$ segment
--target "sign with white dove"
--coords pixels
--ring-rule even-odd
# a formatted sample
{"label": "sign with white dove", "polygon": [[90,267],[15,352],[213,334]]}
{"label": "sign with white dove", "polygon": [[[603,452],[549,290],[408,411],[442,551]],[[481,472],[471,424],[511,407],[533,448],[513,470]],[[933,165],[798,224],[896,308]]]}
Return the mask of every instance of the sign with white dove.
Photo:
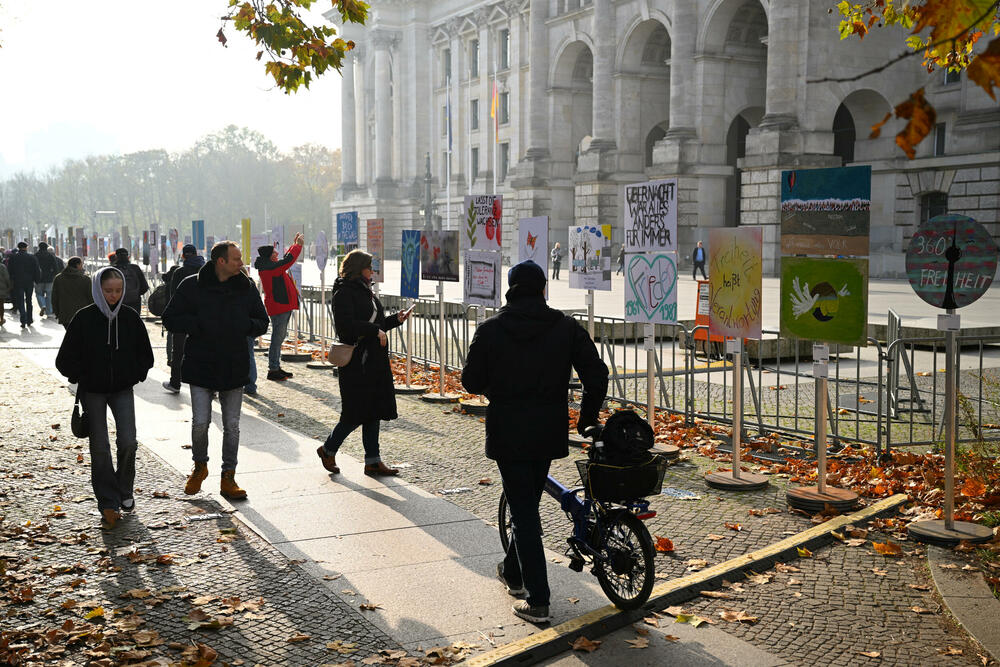
{"label": "sign with white dove", "polygon": [[781,274],[780,336],[865,347],[867,339],[868,259],[841,259],[798,257],[781,257]]}

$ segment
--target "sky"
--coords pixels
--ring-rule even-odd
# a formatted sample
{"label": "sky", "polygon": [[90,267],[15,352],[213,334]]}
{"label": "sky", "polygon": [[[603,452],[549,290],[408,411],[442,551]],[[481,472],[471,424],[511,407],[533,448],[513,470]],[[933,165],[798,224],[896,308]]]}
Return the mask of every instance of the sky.
{"label": "sky", "polygon": [[[232,124],[260,131],[283,151],[307,141],[340,148],[340,74],[332,70],[291,96],[276,89],[255,56],[258,48],[244,35],[227,24],[228,48],[223,48],[216,38],[228,0],[0,0],[0,135],[0,179],[22,170],[44,171],[69,159],[95,154],[122,153],[159,148],[178,152],[191,146],[198,138]],[[327,2],[318,2],[316,8],[328,8]],[[310,14],[321,21],[319,10]]]}

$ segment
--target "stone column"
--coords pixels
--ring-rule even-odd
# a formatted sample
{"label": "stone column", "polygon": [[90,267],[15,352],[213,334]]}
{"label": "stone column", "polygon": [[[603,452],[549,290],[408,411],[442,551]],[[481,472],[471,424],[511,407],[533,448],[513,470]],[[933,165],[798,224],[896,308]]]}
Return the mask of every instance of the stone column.
{"label": "stone column", "polygon": [[510,37],[508,47],[510,72],[507,81],[509,96],[510,123],[514,131],[510,135],[509,143],[510,149],[509,153],[510,159],[509,169],[513,169],[518,159],[521,146],[520,103],[521,94],[520,77],[521,57],[520,53],[521,45],[522,16],[517,2],[509,2],[507,6],[510,19],[509,27]]}
{"label": "stone column", "polygon": [[773,128],[779,130],[793,129],[798,126],[797,113],[797,95],[801,83],[799,73],[802,46],[801,17],[802,10],[799,0],[771,0],[769,14],[767,61],[767,75],[765,115],[760,124],[761,129]]}
{"label": "stone column", "polygon": [[613,150],[615,146],[615,118],[613,100],[613,75],[615,56],[615,22],[613,0],[594,0],[592,33],[594,37],[593,70],[593,98],[592,137],[591,150]]}
{"label": "stone column", "polygon": [[354,75],[355,59],[349,54],[344,61],[342,69],[342,95],[342,192],[355,187],[357,182],[356,157],[357,148],[356,135],[356,114],[355,79]]}
{"label": "stone column", "polygon": [[376,183],[392,181],[392,114],[390,90],[390,57],[389,50],[392,39],[390,35],[381,31],[373,33],[375,90],[375,175]]}
{"label": "stone column", "polygon": [[529,109],[528,146],[524,156],[530,161],[546,160],[549,156],[548,134],[548,103],[549,39],[546,21],[548,14],[548,2],[544,0],[532,0],[530,5],[529,28]]}
{"label": "stone column", "polygon": [[492,168],[493,164],[492,151],[494,147],[494,119],[490,116],[492,101],[492,90],[494,65],[492,59],[494,55],[490,46],[490,31],[488,23],[489,11],[483,8],[475,12],[475,22],[480,27],[478,32],[479,46],[479,84],[480,96],[479,113],[480,117],[479,174],[484,179],[482,192],[492,193]]}

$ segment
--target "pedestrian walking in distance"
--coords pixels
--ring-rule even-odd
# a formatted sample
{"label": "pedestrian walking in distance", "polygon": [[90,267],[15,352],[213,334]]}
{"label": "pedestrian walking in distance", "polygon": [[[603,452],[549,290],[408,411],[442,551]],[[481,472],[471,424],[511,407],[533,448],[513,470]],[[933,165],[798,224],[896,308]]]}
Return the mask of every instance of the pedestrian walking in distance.
{"label": "pedestrian walking in distance", "polygon": [[208,473],[208,433],[211,420],[213,394],[218,395],[223,423],[221,495],[234,500],[245,499],[247,494],[236,482],[235,475],[238,461],[239,427],[243,389],[249,378],[249,361],[247,351],[247,337],[261,336],[267,329],[268,317],[255,285],[241,271],[242,257],[239,247],[231,241],[222,241],[213,245],[209,261],[196,274],[183,278],[161,318],[169,332],[186,334],[180,378],[190,386],[192,410],[192,455],[194,466],[183,491],[190,496],[198,492]]}
{"label": "pedestrian walking in distance", "polygon": [[550,257],[552,265],[552,277],[554,280],[558,280],[559,276],[562,258],[564,253],[559,242],[556,242],[551,250]]}
{"label": "pedestrian walking in distance", "polygon": [[32,300],[35,283],[39,282],[41,278],[40,268],[34,255],[27,252],[28,244],[22,241],[17,244],[17,251],[8,259],[7,267],[12,283],[12,298],[19,315],[22,330],[33,324],[33,311]]}
{"label": "pedestrian walking in distance", "polygon": [[39,316],[50,317],[53,311],[51,300],[51,296],[54,278],[59,271],[57,258],[50,250],[47,242],[39,242],[35,256],[40,269],[40,279],[35,285],[35,292],[39,307]]}
{"label": "pedestrian walking in distance", "polygon": [[365,457],[364,474],[371,476],[398,474],[398,470],[387,466],[381,459],[379,441],[380,421],[397,419],[397,411],[393,378],[389,362],[387,332],[403,323],[409,317],[409,311],[402,311],[386,316],[382,305],[371,289],[373,256],[357,248],[346,255],[332,289],[335,330],[341,343],[357,345],[350,362],[339,369],[338,380],[342,402],[342,410],[339,421],[317,453],[325,469],[333,473],[340,473],[334,457],[348,435],[361,425]]}
{"label": "pedestrian walking in distance", "polygon": [[567,424],[569,419],[567,397],[571,367],[584,384],[578,427],[580,433],[595,424],[608,387],[608,370],[589,335],[574,318],[546,306],[544,295],[546,280],[543,268],[529,260],[513,266],[508,273],[507,305],[477,328],[462,375],[462,384],[470,393],[485,395],[489,400],[486,419],[486,456],[496,461],[510,510],[513,536],[503,562],[497,565],[497,573],[510,595],[527,594],[511,608],[516,616],[535,623],[548,622],[550,598],[539,512],[539,504],[552,460],[568,456]]}
{"label": "pedestrian walking in distance", "polygon": [[56,276],[53,282],[52,293],[52,307],[58,322],[67,329],[76,312],[94,302],[92,280],[83,270],[83,263],[80,257],[74,256],[69,259],[65,269]]}
{"label": "pedestrian walking in distance", "polygon": [[617,270],[616,274],[623,274],[624,272],[625,258],[626,254],[624,245],[621,246],[617,259]]}
{"label": "pedestrian walking in distance", "polygon": [[[102,528],[109,530],[115,527],[122,511],[131,512],[135,509],[134,492],[135,464],[137,445],[133,386],[144,381],[155,361],[146,329],[138,313],[123,303],[126,280],[124,274],[115,267],[104,267],[97,272],[92,283],[93,303],[77,311],[68,325],[56,359],[56,367],[72,384],[77,384],[84,410],[88,414],[92,485],[102,519]],[[116,463],[112,462],[107,422],[108,408],[114,417],[116,433]]]}
{"label": "pedestrian walking in distance", "polygon": [[[182,264],[173,270],[168,285],[168,304],[184,279],[197,273],[205,264],[205,259],[199,255],[196,247],[192,244],[185,244],[182,249]],[[172,332],[168,343],[171,347],[170,371],[170,378],[161,385],[166,391],[176,394],[180,392],[181,384],[181,370],[186,338],[186,334],[179,332]]]}
{"label": "pedestrian walking in distance", "polygon": [[117,248],[113,254],[113,258],[109,256],[112,265],[120,269],[126,277],[126,292],[123,298],[126,305],[134,309],[137,313],[141,313],[141,296],[149,291],[149,286],[145,276],[139,266],[131,262],[128,250],[124,248]]}
{"label": "pedestrian walking in distance", "polygon": [[12,288],[12,282],[6,265],[0,262],[0,326],[5,325],[5,317],[6,301],[10,299]]}
{"label": "pedestrian walking in distance", "polygon": [[705,271],[706,254],[701,241],[697,241],[697,245],[692,254],[693,265],[693,279],[697,281],[697,273],[700,268],[704,280],[708,280]]}
{"label": "pedestrian walking in distance", "polygon": [[288,325],[292,312],[300,307],[296,286],[288,272],[297,260],[303,248],[304,240],[302,234],[296,234],[292,243],[280,259],[274,246],[269,245],[258,247],[258,257],[253,264],[259,275],[264,296],[264,304],[271,321],[271,335],[268,353],[268,380],[281,381],[294,377],[292,373],[283,370],[280,366],[281,347],[287,334]]}

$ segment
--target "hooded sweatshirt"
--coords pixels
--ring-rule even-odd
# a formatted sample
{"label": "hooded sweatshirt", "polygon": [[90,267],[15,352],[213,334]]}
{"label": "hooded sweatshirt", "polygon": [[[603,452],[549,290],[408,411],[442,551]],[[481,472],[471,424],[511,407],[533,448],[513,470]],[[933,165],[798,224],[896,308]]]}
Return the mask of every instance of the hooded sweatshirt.
{"label": "hooded sweatshirt", "polygon": [[56,359],[56,368],[73,383],[79,383],[82,391],[94,393],[116,393],[130,388],[145,379],[154,362],[152,350],[146,329],[136,311],[124,306],[121,298],[114,306],[108,305],[100,286],[100,277],[106,271],[115,271],[121,278],[123,273],[114,267],[105,267],[95,274],[92,285],[92,294],[95,302],[78,311],[68,326]]}
{"label": "hooded sweatshirt", "polygon": [[303,246],[293,243],[278,261],[272,261],[270,257],[258,257],[254,263],[254,268],[258,271],[261,285],[264,293],[264,303],[267,314],[271,316],[298,309],[299,305],[298,294],[293,280],[288,274],[288,270],[297,261]]}

